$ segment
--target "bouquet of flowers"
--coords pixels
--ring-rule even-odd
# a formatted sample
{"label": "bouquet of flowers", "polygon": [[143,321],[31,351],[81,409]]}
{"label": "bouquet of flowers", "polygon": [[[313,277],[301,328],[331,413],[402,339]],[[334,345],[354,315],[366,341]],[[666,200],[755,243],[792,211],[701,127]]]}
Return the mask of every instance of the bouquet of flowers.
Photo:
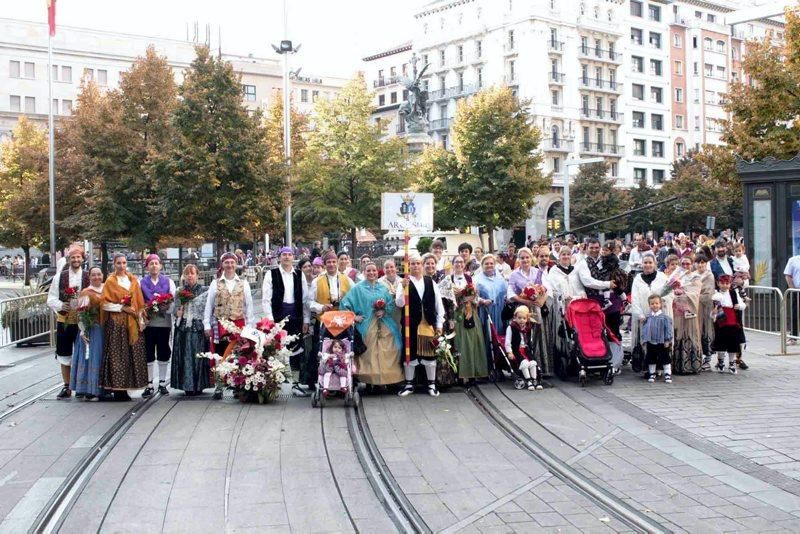
{"label": "bouquet of flowers", "polygon": [[148,320],[152,319],[158,314],[165,312],[173,301],[173,298],[171,294],[167,293],[168,294],[155,294],[153,299],[147,302],[145,309]]}
{"label": "bouquet of flowers", "polygon": [[470,299],[470,298],[474,299],[477,295],[477,291],[473,283],[470,282],[462,289],[459,296],[463,299]]}
{"label": "bouquet of flowers", "polygon": [[284,373],[290,353],[286,346],[295,340],[297,336],[289,336],[283,328],[287,320],[276,323],[264,318],[254,327],[247,327],[240,329],[230,322],[224,320],[220,321],[221,326],[231,334],[231,341],[225,354],[221,356],[210,353],[199,353],[197,357],[210,359],[215,363],[214,370],[217,382],[233,389],[241,402],[256,401],[261,404],[274,400],[280,390],[280,386],[286,379]]}
{"label": "bouquet of flowers", "polygon": [[678,290],[682,293],[682,285],[678,279],[672,279],[666,284],[662,290],[661,295],[662,298]]}
{"label": "bouquet of flowers", "polygon": [[[62,292],[60,300],[67,302],[71,304],[73,300],[78,298],[78,287],[68,287]],[[67,315],[70,312],[61,310],[58,313],[63,316]]]}
{"label": "bouquet of flowers", "polygon": [[187,288],[183,288],[178,292],[177,296],[181,306],[184,306],[195,298],[196,295],[191,290]]}
{"label": "bouquet of flowers", "polygon": [[385,300],[379,297],[373,304],[373,309],[377,318],[381,318],[385,315],[386,304]]}
{"label": "bouquet of flowers", "polygon": [[448,340],[454,338],[454,333],[449,336],[442,335],[437,338],[434,338],[431,342],[434,347],[437,359],[440,363],[448,366],[455,372],[457,372],[457,365],[451,349],[453,349]]}
{"label": "bouquet of flowers", "polygon": [[120,303],[123,307],[128,306],[130,306],[132,299],[131,294],[127,294],[122,297]]}
{"label": "bouquet of flowers", "polygon": [[99,320],[99,315],[97,309],[90,306],[90,301],[88,297],[83,297],[78,301],[78,306],[76,310],[78,314],[78,326],[85,343],[85,359],[89,360],[89,346],[90,340],[88,334],[91,329]]}
{"label": "bouquet of flowers", "polygon": [[530,300],[534,300],[541,297],[546,294],[547,290],[543,285],[539,284],[534,284],[526,286],[523,290],[523,298]]}

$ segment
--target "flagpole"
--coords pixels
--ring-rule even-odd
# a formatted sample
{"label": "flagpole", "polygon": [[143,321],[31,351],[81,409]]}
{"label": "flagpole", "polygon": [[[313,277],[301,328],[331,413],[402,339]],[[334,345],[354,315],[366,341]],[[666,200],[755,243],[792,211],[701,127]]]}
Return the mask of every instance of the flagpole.
{"label": "flagpole", "polygon": [[49,137],[48,141],[49,145],[49,163],[48,167],[49,181],[49,219],[50,241],[50,265],[55,265],[56,259],[55,206],[55,180],[54,157],[54,128],[53,105],[52,54],[52,37],[51,32],[48,32],[48,111]]}

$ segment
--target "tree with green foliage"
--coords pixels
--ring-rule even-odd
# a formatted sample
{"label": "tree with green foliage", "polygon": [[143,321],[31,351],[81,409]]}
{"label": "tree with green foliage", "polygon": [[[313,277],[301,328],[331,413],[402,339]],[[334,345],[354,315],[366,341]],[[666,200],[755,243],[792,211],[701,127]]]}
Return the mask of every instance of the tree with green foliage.
{"label": "tree with green foliage", "polygon": [[5,141],[0,149],[0,242],[9,247],[19,247],[23,249],[25,260],[24,285],[30,285],[30,248],[42,245],[49,233],[48,156],[47,133],[22,116],[13,130],[11,138]]}
{"label": "tree with green foliage", "polygon": [[154,208],[169,234],[212,238],[220,251],[225,241],[252,235],[250,230],[258,225],[265,227],[274,225],[284,201],[284,183],[269,174],[266,145],[266,132],[259,112],[251,115],[243,105],[240,80],[230,63],[211,55],[207,47],[201,46],[196,49],[197,55],[187,71],[179,90],[180,100],[174,114],[175,133],[171,149],[154,159],[153,166],[157,178],[158,200]]}
{"label": "tree with green foliage", "polygon": [[302,224],[319,225],[330,230],[350,233],[353,249],[356,243],[356,232],[358,228],[378,229],[380,225],[380,201],[382,193],[405,190],[409,186],[408,155],[405,142],[400,138],[384,139],[386,124],[372,120],[374,95],[367,90],[363,76],[359,75],[345,85],[340,93],[331,100],[318,100],[313,130],[309,133],[305,156],[296,168],[298,173],[293,203],[296,220]]}
{"label": "tree with green foliage", "polygon": [[440,146],[432,146],[425,149],[416,161],[412,169],[414,182],[417,189],[434,194],[434,227],[443,230],[452,230],[474,223],[468,217],[466,212],[463,208],[464,202],[461,192],[457,190],[459,167],[455,155]]}
{"label": "tree with green foliage", "polygon": [[[615,186],[615,180],[608,176],[608,165],[604,162],[581,165],[578,174],[571,186],[570,191],[571,204],[570,208],[571,228],[577,228],[587,225],[604,218],[620,214],[626,210],[630,204],[628,197],[628,192]],[[626,225],[625,218],[621,218],[592,228],[599,232],[615,232],[623,230]]]}
{"label": "tree with green foliage", "polygon": [[786,8],[785,42],[781,42],[770,38],[760,41],[749,41],[742,63],[744,75],[740,81],[732,83],[727,94],[724,109],[731,114],[731,120],[722,121],[724,129],[723,139],[734,153],[747,160],[771,157],[786,159],[796,156],[800,151],[800,123],[797,119],[800,114],[800,7]]}
{"label": "tree with green foliage", "polygon": [[[630,202],[629,209],[641,208],[658,200],[658,193],[655,189],[648,185],[646,180],[640,179],[634,188],[629,189],[628,196]],[[645,233],[650,230],[654,229],[653,222],[656,218],[657,208],[654,208],[634,213],[628,216],[628,228],[634,232]]]}

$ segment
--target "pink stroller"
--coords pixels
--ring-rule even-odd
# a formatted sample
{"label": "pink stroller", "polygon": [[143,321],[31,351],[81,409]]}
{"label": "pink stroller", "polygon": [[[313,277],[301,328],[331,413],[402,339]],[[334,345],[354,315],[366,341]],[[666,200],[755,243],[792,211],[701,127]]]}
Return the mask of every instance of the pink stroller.
{"label": "pink stroller", "polygon": [[352,351],[352,344],[354,332],[353,325],[355,318],[355,313],[348,311],[331,311],[325,313],[321,316],[319,365],[317,386],[312,398],[312,407],[323,407],[328,399],[339,397],[343,397],[346,405],[352,405],[357,402],[356,393],[353,387],[353,376],[355,372],[354,355]]}

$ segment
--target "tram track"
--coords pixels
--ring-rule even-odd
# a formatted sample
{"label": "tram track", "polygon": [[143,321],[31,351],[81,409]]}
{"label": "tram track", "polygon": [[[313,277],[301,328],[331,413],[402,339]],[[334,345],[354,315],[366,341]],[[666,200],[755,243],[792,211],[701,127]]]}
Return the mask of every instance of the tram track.
{"label": "tram track", "polygon": [[[466,395],[479,410],[486,416],[488,420],[524,452],[546,468],[550,473],[575,491],[589,499],[634,531],[658,534],[671,534],[672,531],[662,525],[652,518],[623,501],[567,463],[560,459],[508,417],[488,399],[479,386],[472,386],[465,391]],[[562,443],[572,446],[529,414],[517,404],[495,384],[495,386],[515,408]]]}

